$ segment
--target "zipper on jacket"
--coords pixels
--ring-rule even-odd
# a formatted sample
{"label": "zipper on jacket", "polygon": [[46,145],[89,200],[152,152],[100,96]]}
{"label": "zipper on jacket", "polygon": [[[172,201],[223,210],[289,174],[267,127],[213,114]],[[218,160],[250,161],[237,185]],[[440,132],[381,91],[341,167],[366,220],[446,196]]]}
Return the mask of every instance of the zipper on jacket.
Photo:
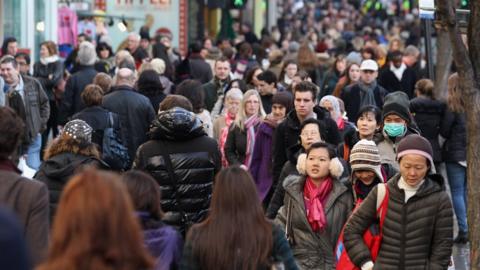
{"label": "zipper on jacket", "polygon": [[[408,201],[407,203],[402,202],[402,224],[401,239],[400,258],[400,262],[399,269],[405,269],[405,243],[406,235],[405,237],[406,229],[406,214],[407,210],[406,209]],[[403,197],[403,201],[405,197],[405,193],[402,189]]]}

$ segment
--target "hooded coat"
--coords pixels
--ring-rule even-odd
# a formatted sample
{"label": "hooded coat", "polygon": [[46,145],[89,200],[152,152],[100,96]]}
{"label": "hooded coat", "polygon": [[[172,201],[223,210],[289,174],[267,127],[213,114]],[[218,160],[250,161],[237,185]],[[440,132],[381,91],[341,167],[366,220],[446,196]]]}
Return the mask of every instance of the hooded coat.
{"label": "hooded coat", "polygon": [[[399,173],[387,182],[389,194],[388,208],[383,228],[383,241],[373,269],[391,270],[404,269],[447,269],[452,251],[453,239],[453,215],[451,202],[448,195],[445,191],[444,181],[441,175],[428,175],[416,194],[405,203],[405,191],[397,186],[401,175]],[[344,229],[344,244],[350,258],[355,265],[360,266],[371,260],[370,252],[363,242],[363,233],[376,219],[376,209],[377,187],[375,187],[350,218]]]}
{"label": "hooded coat", "polygon": [[[210,202],[214,177],[221,167],[220,154],[216,140],[207,136],[200,120],[195,114],[184,109],[176,107],[170,110],[161,112],[152,123],[149,133],[150,140],[139,147],[134,161],[133,168],[145,171],[154,177],[160,187],[162,194],[161,207],[165,213],[164,220],[167,224],[183,227],[186,221],[197,223],[201,221],[207,214]],[[170,179],[164,158],[165,154],[170,158],[174,173],[176,179]]]}

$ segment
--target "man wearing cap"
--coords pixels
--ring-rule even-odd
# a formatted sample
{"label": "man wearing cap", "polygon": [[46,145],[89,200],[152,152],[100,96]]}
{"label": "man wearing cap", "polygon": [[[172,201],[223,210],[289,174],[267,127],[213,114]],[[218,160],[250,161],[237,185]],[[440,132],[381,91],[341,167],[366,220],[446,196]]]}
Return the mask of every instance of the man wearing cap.
{"label": "man wearing cap", "polygon": [[348,118],[352,122],[356,122],[359,109],[368,105],[373,105],[382,108],[384,99],[388,92],[384,88],[377,84],[378,70],[378,64],[374,61],[369,59],[362,62],[360,67],[361,73],[360,81],[358,83],[348,87],[341,93],[341,98],[344,102]]}

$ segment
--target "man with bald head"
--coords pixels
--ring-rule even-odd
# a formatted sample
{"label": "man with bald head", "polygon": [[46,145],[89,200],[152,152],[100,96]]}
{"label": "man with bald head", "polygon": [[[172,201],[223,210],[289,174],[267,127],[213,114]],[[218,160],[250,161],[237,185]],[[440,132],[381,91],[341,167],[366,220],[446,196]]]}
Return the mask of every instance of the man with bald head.
{"label": "man with bald head", "polygon": [[149,128],[149,126],[155,116],[154,110],[148,98],[141,94],[137,93],[133,87],[136,79],[135,74],[131,69],[125,68],[120,68],[117,73],[114,79],[114,85],[112,88],[110,93],[103,97],[103,107],[119,115],[122,128],[122,132],[130,157],[130,163],[134,159],[137,148],[147,140],[146,134]]}

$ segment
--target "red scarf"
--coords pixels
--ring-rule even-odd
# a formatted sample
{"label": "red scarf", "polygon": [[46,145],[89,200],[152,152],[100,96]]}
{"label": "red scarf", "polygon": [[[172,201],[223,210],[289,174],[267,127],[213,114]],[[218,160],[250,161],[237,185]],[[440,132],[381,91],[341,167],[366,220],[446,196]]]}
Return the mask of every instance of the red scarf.
{"label": "red scarf", "polygon": [[231,114],[227,112],[225,116],[225,127],[221,129],[220,134],[219,143],[220,153],[221,151],[222,165],[224,167],[228,167],[228,162],[225,155],[224,148],[225,143],[228,135],[229,130],[231,125],[235,119],[235,115],[231,115]]}
{"label": "red scarf", "polygon": [[343,130],[345,127],[345,119],[344,121],[343,117],[339,117],[336,122],[337,124],[337,126],[339,130]]}
{"label": "red scarf", "polygon": [[310,225],[313,231],[322,231],[326,228],[327,222],[324,210],[324,206],[333,187],[333,182],[330,176],[329,176],[323,180],[318,187],[313,182],[310,177],[307,177],[304,188],[304,199],[306,208],[307,218]]}

